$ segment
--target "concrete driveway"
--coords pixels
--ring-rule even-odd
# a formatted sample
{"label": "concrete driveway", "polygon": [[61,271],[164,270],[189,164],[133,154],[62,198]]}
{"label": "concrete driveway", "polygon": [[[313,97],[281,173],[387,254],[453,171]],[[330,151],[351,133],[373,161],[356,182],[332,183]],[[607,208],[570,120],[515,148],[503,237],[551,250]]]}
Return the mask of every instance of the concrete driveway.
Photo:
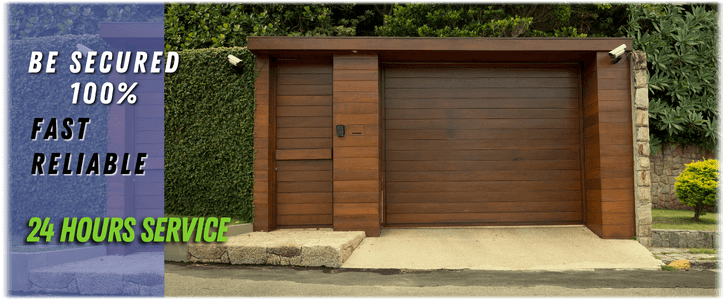
{"label": "concrete driveway", "polygon": [[654,258],[648,249],[633,240],[606,240],[600,238],[585,227],[579,226],[533,226],[499,227],[433,228],[384,229],[379,237],[366,237],[341,268],[376,268],[421,269],[525,270],[582,270],[605,269],[642,269],[659,270],[662,262]]}

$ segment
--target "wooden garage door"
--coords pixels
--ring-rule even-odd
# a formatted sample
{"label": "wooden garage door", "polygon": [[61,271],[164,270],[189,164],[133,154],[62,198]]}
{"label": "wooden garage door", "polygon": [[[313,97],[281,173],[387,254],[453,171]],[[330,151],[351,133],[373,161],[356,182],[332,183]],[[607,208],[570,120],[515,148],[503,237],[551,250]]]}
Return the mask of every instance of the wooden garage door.
{"label": "wooden garage door", "polygon": [[333,167],[332,160],[332,61],[294,60],[278,60],[276,70],[277,83],[276,88],[276,137],[277,225],[283,227],[332,226],[332,193],[333,189],[332,176]]}
{"label": "wooden garage door", "polygon": [[386,223],[390,225],[462,224],[541,224],[582,223],[582,179],[579,68],[571,65],[388,65],[385,70],[385,137]]}

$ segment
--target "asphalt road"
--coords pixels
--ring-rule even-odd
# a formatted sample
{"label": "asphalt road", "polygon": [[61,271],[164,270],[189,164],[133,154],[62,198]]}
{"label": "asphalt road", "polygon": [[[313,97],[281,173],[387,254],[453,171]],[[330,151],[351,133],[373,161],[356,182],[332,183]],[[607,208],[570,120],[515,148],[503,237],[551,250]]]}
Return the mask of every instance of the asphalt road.
{"label": "asphalt road", "polygon": [[165,296],[680,296],[719,296],[718,282],[720,273],[712,270],[692,271],[649,271],[613,270],[550,272],[546,271],[506,271],[450,270],[417,271],[392,269],[380,270],[306,268],[268,266],[240,266],[221,264],[196,264],[166,263],[165,268]]}

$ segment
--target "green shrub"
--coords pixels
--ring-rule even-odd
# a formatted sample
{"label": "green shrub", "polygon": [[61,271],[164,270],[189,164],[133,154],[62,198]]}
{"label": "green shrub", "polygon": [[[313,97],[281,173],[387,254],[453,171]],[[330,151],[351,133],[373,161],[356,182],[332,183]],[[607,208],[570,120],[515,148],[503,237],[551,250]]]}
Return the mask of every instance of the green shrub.
{"label": "green shrub", "polygon": [[[254,135],[254,84],[256,77],[255,69],[256,57],[243,48],[214,48],[179,51],[180,61],[177,72],[165,75],[165,213],[188,216],[220,216],[237,218],[250,222],[253,217],[252,189],[254,178],[253,169],[254,153],[253,149]],[[243,71],[236,71],[227,60],[229,53],[244,61]]]}
{"label": "green shrub", "polygon": [[702,161],[686,164],[686,169],[679,175],[675,184],[676,195],[683,204],[694,207],[695,213],[694,220],[698,220],[705,205],[715,205],[718,191],[719,167],[719,161],[711,159]]}

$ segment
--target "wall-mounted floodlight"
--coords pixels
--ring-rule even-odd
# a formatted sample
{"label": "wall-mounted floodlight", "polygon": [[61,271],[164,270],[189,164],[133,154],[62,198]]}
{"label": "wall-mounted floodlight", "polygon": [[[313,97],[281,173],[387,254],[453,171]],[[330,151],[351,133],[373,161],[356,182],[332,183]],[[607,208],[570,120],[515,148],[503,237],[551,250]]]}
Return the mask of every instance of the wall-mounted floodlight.
{"label": "wall-mounted floodlight", "polygon": [[626,45],[624,44],[622,44],[608,53],[612,60],[611,62],[614,64],[618,62],[621,58],[623,54],[624,54],[626,49]]}
{"label": "wall-mounted floodlight", "polygon": [[230,64],[232,64],[235,69],[239,71],[242,71],[243,67],[242,60],[232,55],[228,55],[228,60]]}
{"label": "wall-mounted floodlight", "polygon": [[87,52],[93,51],[93,50],[79,43],[79,44],[76,45],[77,50],[79,51],[85,56],[89,53]]}

